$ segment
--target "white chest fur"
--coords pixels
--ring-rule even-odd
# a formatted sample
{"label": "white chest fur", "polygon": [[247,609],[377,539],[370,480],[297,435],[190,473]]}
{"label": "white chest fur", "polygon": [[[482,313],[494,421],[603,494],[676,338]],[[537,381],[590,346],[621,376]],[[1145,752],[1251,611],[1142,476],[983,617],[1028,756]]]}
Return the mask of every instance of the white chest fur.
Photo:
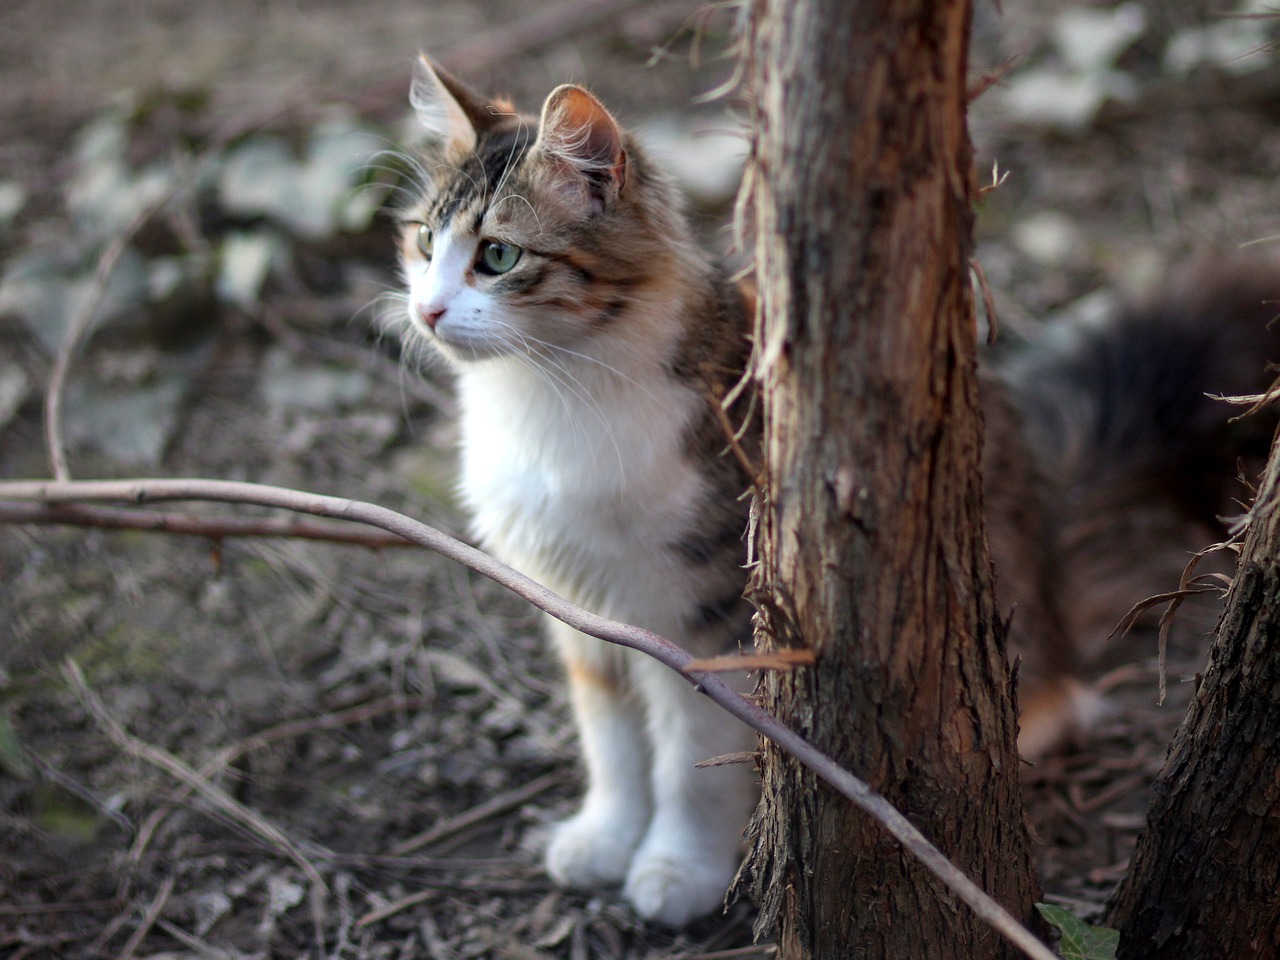
{"label": "white chest fur", "polygon": [[475,531],[484,545],[504,559],[580,603],[610,616],[651,618],[654,598],[665,596],[667,604],[677,607],[687,590],[668,547],[681,539],[705,490],[705,481],[687,458],[682,446],[685,429],[701,400],[692,389],[653,367],[646,371],[609,369],[587,362],[575,363],[571,375],[534,369],[525,358],[507,358],[465,368],[460,379],[463,419],[463,491],[474,516]]}

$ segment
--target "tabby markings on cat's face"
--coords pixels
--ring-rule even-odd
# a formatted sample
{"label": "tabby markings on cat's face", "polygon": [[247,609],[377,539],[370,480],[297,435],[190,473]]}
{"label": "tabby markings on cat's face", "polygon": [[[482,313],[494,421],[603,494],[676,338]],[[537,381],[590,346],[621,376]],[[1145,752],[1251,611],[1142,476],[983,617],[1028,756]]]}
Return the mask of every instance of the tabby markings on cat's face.
{"label": "tabby markings on cat's face", "polygon": [[402,214],[401,254],[408,295],[409,328],[451,361],[462,364],[508,357],[559,371],[572,356],[598,362],[611,353],[599,336],[630,320],[632,305],[654,299],[636,296],[639,289],[671,275],[670,224],[661,203],[645,204],[646,193],[664,196],[652,177],[631,169],[621,129],[587,91],[566,84],[549,95],[540,117],[517,115],[506,105],[485,105],[455,85],[450,88],[426,65],[414,95],[419,114],[437,138],[424,157],[420,198]]}
{"label": "tabby markings on cat's face", "polygon": [[456,226],[449,226],[437,233],[426,223],[411,222],[404,224],[402,241],[406,278],[408,282],[410,320],[419,332],[433,339],[437,346],[455,359],[478,360],[511,352],[520,348],[519,312],[504,296],[522,287],[536,269],[536,256],[525,257],[522,246],[503,240],[480,238]]}
{"label": "tabby markings on cat's face", "polygon": [[401,251],[408,294],[409,319],[414,329],[454,362],[467,362],[514,354],[555,364],[565,350],[574,350],[619,309],[619,297],[610,296],[591,270],[589,255],[578,255],[566,238],[541,230],[535,206],[547,220],[555,216],[536,195],[509,194],[508,202],[490,205],[487,210],[459,212],[441,223],[427,222],[428,213],[402,223]]}

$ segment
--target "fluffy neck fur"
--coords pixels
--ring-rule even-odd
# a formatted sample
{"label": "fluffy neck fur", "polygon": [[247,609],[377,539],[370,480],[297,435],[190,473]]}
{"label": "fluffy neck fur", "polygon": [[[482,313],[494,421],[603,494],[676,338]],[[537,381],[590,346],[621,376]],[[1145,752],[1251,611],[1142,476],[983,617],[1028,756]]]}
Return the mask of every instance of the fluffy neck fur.
{"label": "fluffy neck fur", "polygon": [[598,612],[676,636],[685,604],[667,601],[693,596],[697,588],[669,554],[671,545],[681,543],[712,490],[690,442],[694,427],[709,403],[699,384],[680,378],[672,371],[688,342],[687,329],[708,306],[689,295],[691,285],[677,277],[661,295],[628,311],[624,330],[592,341],[579,354],[548,366],[510,357],[462,367],[458,378],[462,413],[462,488],[478,539],[520,568]]}

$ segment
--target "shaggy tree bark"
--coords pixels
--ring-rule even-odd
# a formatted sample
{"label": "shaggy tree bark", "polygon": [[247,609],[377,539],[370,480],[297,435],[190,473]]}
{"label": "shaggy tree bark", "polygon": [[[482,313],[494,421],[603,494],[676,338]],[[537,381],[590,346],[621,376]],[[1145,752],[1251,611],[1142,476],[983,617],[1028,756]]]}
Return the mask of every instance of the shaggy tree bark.
{"label": "shaggy tree bark", "polygon": [[1141,836],[1127,876],[1113,901],[1110,922],[1121,930],[1119,957],[1149,960],[1203,958],[1271,958],[1280,955],[1280,735],[1280,489],[1280,444],[1275,446],[1254,506],[1236,575],[1214,638],[1209,665],[1153,790],[1146,831]]}
{"label": "shaggy tree bark", "polygon": [[[761,302],[756,369],[765,409],[765,477],[759,509],[761,642],[812,648],[817,666],[769,676],[762,691],[767,706],[885,795],[1013,914],[1032,924],[1034,890],[1014,746],[1015,720],[981,519],[980,434],[972,295],[967,271],[971,242],[970,151],[966,123],[967,0],[757,0],[752,9],[747,54],[758,141],[752,171]],[[766,749],[763,769],[764,802],[745,875],[762,907],[761,927],[778,922],[781,957],[987,958],[1019,955],[929,877],[878,827],[776,750]]]}

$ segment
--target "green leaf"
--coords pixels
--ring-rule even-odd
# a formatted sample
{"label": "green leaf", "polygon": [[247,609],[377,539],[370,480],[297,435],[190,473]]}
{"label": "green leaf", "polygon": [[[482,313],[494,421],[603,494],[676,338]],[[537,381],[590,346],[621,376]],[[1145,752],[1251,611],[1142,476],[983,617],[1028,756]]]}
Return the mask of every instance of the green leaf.
{"label": "green leaf", "polygon": [[216,283],[216,292],[221,299],[248,308],[256,301],[273,265],[284,255],[285,249],[278,236],[266,229],[253,232],[228,234],[220,247],[220,268]]}
{"label": "green leaf", "polygon": [[87,379],[78,379],[68,385],[65,401],[66,435],[71,444],[93,447],[122,464],[139,464],[154,467],[158,465],[177,425],[182,403],[190,385],[189,378],[179,371],[162,369],[150,373],[139,382],[93,382]]}
{"label": "green leaf", "polygon": [[6,230],[11,226],[28,199],[28,193],[26,189],[21,183],[11,180],[0,180],[0,231]]}
{"label": "green leaf", "polygon": [[[30,393],[32,385],[22,366],[6,359],[0,361],[0,431],[4,428],[14,417]],[[0,753],[3,753],[3,719],[0,719]],[[4,761],[0,759],[0,766]]]}
{"label": "green leaf", "polygon": [[1119,941],[1119,932],[1113,929],[1089,924],[1079,919],[1064,908],[1039,902],[1036,907],[1045,920],[1060,931],[1059,953],[1066,960],[1115,960]]}
{"label": "green leaf", "polygon": [[[51,355],[56,353],[71,319],[97,290],[96,272],[96,255],[69,259],[35,250],[12,257],[0,278],[0,315],[18,315]],[[134,248],[126,248],[106,284],[93,317],[91,328],[115,319],[145,303],[148,293],[148,279],[145,259]]]}
{"label": "green leaf", "polygon": [[109,113],[91,122],[80,132],[76,149],[76,171],[68,184],[67,207],[81,233],[104,239],[115,235],[132,222],[138,211],[160,200],[176,183],[177,172],[169,161],[159,161],[139,170],[132,169],[126,158],[129,133],[127,117],[119,113]]}
{"label": "green leaf", "polygon": [[331,236],[339,229],[361,229],[370,221],[382,198],[378,192],[359,189],[360,179],[380,143],[371,133],[350,125],[330,124],[319,127],[309,138],[305,157],[300,158],[282,138],[266,135],[248,137],[228,154],[219,175],[219,192],[223,206],[234,215],[267,216],[300,237],[315,240]]}

